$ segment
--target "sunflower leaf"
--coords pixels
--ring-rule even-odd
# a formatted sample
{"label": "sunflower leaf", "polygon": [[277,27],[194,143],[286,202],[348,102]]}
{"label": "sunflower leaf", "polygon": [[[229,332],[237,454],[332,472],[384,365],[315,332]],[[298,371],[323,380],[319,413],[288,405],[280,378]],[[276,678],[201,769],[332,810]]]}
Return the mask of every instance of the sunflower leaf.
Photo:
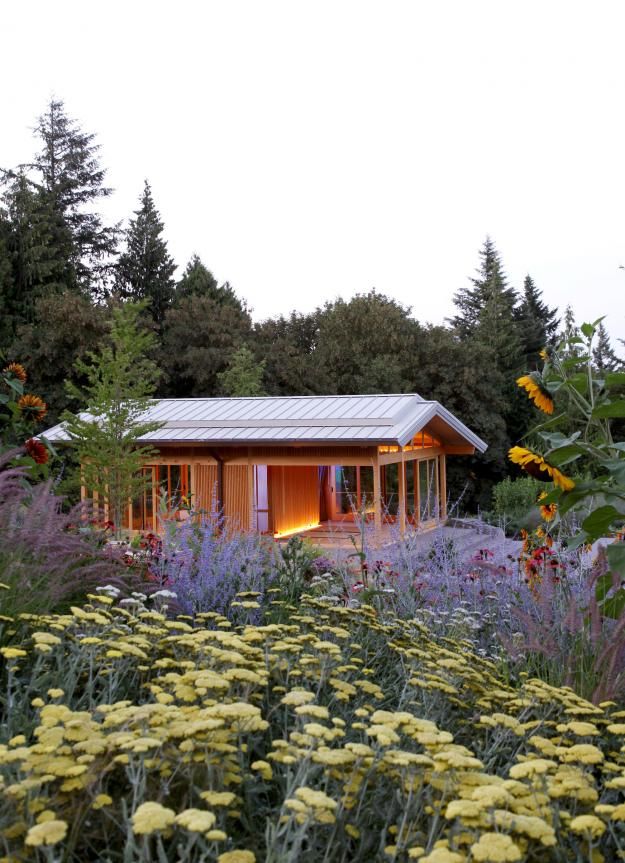
{"label": "sunflower leaf", "polygon": [[583,451],[581,447],[573,444],[566,446],[562,446],[547,453],[549,463],[557,467],[561,467],[577,459],[581,456]]}
{"label": "sunflower leaf", "polygon": [[582,528],[588,535],[594,539],[604,536],[609,529],[613,522],[621,517],[620,513],[612,505],[604,505],[596,509],[586,517],[582,523]]}
{"label": "sunflower leaf", "polygon": [[607,554],[608,560],[611,570],[615,571],[621,575],[625,575],[625,542],[617,542],[607,546]]}
{"label": "sunflower leaf", "polygon": [[601,605],[601,610],[604,616],[614,619],[620,618],[625,608],[625,591],[621,588],[614,594],[606,599]]}
{"label": "sunflower leaf", "polygon": [[576,549],[590,541],[590,536],[582,529],[576,536],[566,541],[566,545],[567,549],[572,550]]}
{"label": "sunflower leaf", "polygon": [[625,399],[621,399],[616,401],[602,404],[596,407],[592,412],[592,418],[621,418],[625,417]]}

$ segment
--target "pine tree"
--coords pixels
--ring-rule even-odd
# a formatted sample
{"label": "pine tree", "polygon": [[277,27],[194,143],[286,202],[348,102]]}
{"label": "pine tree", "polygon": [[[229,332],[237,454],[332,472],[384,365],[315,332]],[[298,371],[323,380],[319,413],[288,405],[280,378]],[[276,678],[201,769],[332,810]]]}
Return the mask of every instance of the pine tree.
{"label": "pine tree", "polygon": [[550,309],[542,299],[542,294],[537,288],[531,276],[527,275],[524,281],[523,294],[520,304],[515,312],[525,356],[526,368],[534,368],[539,363],[539,352],[546,346],[554,343],[559,322],[557,318],[557,309]]}
{"label": "pine tree", "polygon": [[76,286],[82,290],[97,295],[105,292],[106,282],[117,246],[118,226],[106,227],[100,215],[94,210],[95,202],[112,194],[112,189],[104,185],[105,171],[98,162],[99,145],[94,143],[95,135],[83,132],[75,121],[68,117],[63,101],[53,99],[38,120],[35,133],[42,143],[42,148],[29,167],[34,174],[34,181],[43,198],[56,216],[56,225],[59,232],[58,254],[65,255],[67,232],[71,239],[70,263],[73,269]]}
{"label": "pine tree", "polygon": [[264,361],[258,362],[248,347],[244,345],[233,354],[226,370],[218,374],[217,378],[225,395],[230,396],[262,396],[266,395],[263,385]]}
{"label": "pine tree", "polygon": [[168,251],[166,243],[162,236],[164,226],[159,213],[155,206],[150,185],[146,179],[139,207],[126,232],[126,250],[120,257],[117,265],[116,292],[121,298],[147,302],[150,314],[160,328],[166,312],[171,305],[174,295],[174,279],[175,265]]}
{"label": "pine tree", "polygon": [[616,354],[612,347],[607,329],[601,321],[597,329],[597,341],[593,351],[593,361],[596,367],[599,372],[611,372],[623,369],[624,363]]}
{"label": "pine tree", "polygon": [[159,428],[159,424],[144,419],[159,375],[156,365],[145,356],[153,348],[154,336],[139,327],[140,304],[127,303],[114,310],[109,342],[104,344],[99,351],[88,353],[89,363],[78,359],[75,370],[87,380],[83,387],[68,382],[68,396],[84,404],[88,413],[76,415],[65,412],[63,419],[81,467],[81,482],[91,493],[95,492],[108,509],[119,537],[121,533],[124,514],[131,499],[142,493],[148,481],[140,470],[154,452],[152,447],[140,445],[141,437]]}

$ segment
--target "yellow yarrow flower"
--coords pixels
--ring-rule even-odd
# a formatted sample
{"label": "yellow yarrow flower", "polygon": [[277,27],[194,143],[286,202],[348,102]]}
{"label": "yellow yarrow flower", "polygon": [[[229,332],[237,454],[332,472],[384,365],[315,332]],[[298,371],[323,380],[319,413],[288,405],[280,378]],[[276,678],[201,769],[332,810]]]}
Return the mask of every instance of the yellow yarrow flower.
{"label": "yellow yarrow flower", "polygon": [[148,835],[154,832],[164,830],[171,826],[175,820],[176,814],[173,810],[163,806],[156,802],[147,802],[140,805],[133,815],[132,820],[133,830],[135,834],[142,835]]}
{"label": "yellow yarrow flower", "polygon": [[246,850],[236,850],[225,852],[219,855],[217,859],[217,863],[256,863],[256,858],[253,852]]}
{"label": "yellow yarrow flower", "polygon": [[594,815],[581,815],[572,819],[570,823],[569,828],[572,832],[582,834],[587,834],[594,838],[598,838],[605,832],[606,827],[603,821]]}
{"label": "yellow yarrow flower", "polygon": [[201,810],[194,808],[190,808],[178,814],[175,818],[175,823],[192,832],[201,833],[205,833],[213,827],[216,821],[216,817],[212,812]]}
{"label": "yellow yarrow flower", "polygon": [[488,832],[482,834],[478,842],[471,845],[471,853],[474,861],[481,863],[513,863],[522,859],[522,854],[520,849],[508,835],[498,833]]}
{"label": "yellow yarrow flower", "polygon": [[32,847],[47,846],[53,845],[63,840],[67,833],[68,826],[66,821],[56,819],[47,821],[30,828],[25,839],[25,844]]}

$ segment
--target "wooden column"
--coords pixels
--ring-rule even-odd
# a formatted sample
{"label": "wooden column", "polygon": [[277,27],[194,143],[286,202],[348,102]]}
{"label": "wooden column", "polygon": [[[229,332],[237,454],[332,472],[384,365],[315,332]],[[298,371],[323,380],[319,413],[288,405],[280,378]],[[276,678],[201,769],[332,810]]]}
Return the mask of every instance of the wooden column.
{"label": "wooden column", "polygon": [[439,472],[440,476],[439,489],[439,494],[440,498],[439,505],[439,509],[440,517],[443,521],[447,519],[447,498],[446,475],[446,459],[445,454],[439,455]]}
{"label": "wooden column", "polygon": [[373,465],[373,483],[374,505],[374,525],[376,534],[378,538],[381,536],[382,526],[382,499],[381,476],[381,469],[377,456]]}
{"label": "wooden column", "polygon": [[398,512],[400,536],[404,537],[406,526],[406,482],[405,465],[402,452],[402,460],[398,464]]}
{"label": "wooden column", "polygon": [[248,490],[249,498],[248,526],[248,530],[257,530],[258,528],[256,510],[254,472],[254,466],[248,462],[247,471]]}

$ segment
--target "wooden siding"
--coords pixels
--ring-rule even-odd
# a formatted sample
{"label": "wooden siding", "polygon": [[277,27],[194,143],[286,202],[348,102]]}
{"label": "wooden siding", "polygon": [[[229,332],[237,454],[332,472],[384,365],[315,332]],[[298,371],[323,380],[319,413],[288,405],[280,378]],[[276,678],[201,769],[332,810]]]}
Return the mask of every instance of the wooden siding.
{"label": "wooden siding", "polygon": [[250,489],[248,475],[248,467],[244,465],[231,465],[225,464],[223,471],[223,499],[224,513],[230,524],[234,529],[246,530],[250,529]]}
{"label": "wooden siding", "polygon": [[217,471],[216,465],[202,464],[194,464],[192,467],[192,478],[191,485],[193,500],[193,509],[198,510],[205,510],[210,512],[213,508],[216,497]]}
{"label": "wooden siding", "polygon": [[320,493],[317,467],[307,466],[270,466],[269,471],[269,483],[270,505],[273,533],[282,534],[304,527],[318,524],[320,513]]}

